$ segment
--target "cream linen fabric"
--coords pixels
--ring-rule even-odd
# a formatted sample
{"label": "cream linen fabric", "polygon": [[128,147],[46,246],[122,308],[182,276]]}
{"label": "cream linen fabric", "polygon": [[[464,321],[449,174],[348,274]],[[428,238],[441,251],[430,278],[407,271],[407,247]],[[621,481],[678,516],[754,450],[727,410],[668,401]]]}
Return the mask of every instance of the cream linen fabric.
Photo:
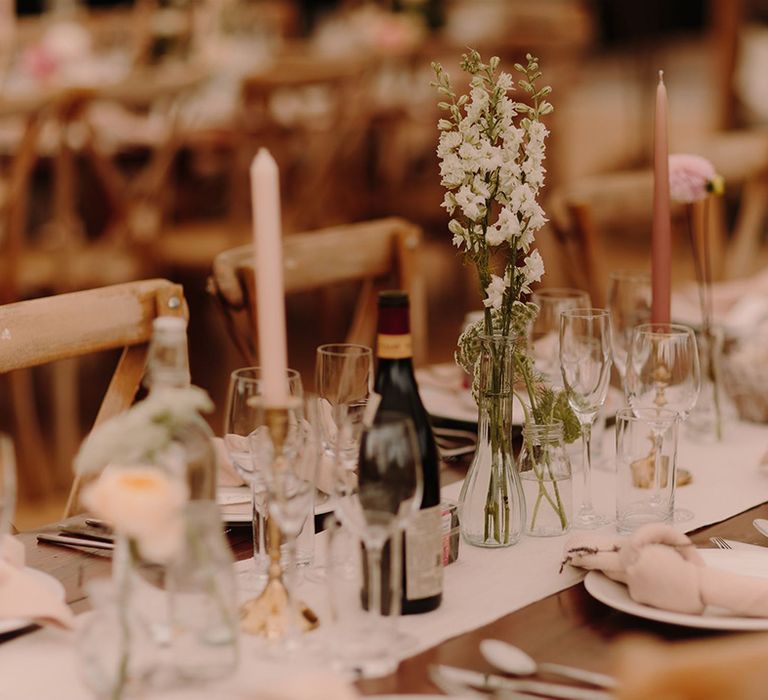
{"label": "cream linen fabric", "polygon": [[72,628],[74,624],[74,616],[68,606],[46,585],[24,568],[25,557],[23,544],[11,536],[5,536],[0,545],[0,620],[9,619],[28,619],[39,624],[48,624],[64,628]]}

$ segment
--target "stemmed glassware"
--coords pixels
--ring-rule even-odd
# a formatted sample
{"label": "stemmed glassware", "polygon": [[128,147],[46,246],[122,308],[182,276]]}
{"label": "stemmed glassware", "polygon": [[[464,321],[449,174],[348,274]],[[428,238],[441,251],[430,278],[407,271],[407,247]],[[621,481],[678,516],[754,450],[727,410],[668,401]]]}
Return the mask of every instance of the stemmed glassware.
{"label": "stemmed glassware", "polygon": [[[396,614],[399,610],[401,578],[399,538],[402,530],[420,507],[423,490],[423,479],[415,430],[411,419],[399,413],[382,411],[378,414],[374,423],[363,428],[360,445],[359,472],[357,484],[337,493],[337,514],[342,524],[363,541],[367,560],[366,602],[371,624],[370,634],[381,635],[381,613]],[[391,548],[391,561],[388,591],[382,588],[382,556],[385,544],[390,540],[397,545]]]}
{"label": "stemmed glassware", "polygon": [[16,467],[14,450],[11,438],[7,435],[0,433],[0,559],[2,555],[2,537],[10,532],[11,524],[16,502]]}
{"label": "stemmed glassware", "polygon": [[573,526],[584,530],[599,527],[609,522],[606,517],[596,512],[592,504],[591,483],[591,438],[592,426],[599,411],[605,402],[610,378],[611,361],[611,335],[610,312],[604,309],[584,308],[564,311],[560,318],[560,362],[563,381],[570,405],[581,425],[583,466],[583,489],[581,505],[573,520]]}
{"label": "stemmed glassware", "polygon": [[[323,447],[326,455],[343,461],[348,467],[353,468],[357,461],[362,420],[368,401],[372,380],[373,356],[371,348],[362,345],[341,343],[321,345],[317,347],[315,385],[320,401],[320,422]],[[342,432],[342,426],[348,428]]]}
{"label": "stemmed glassware", "polygon": [[607,307],[611,314],[611,319],[613,335],[613,361],[623,383],[626,371],[627,356],[632,339],[633,331],[636,326],[650,321],[651,307],[651,290],[650,275],[641,273],[616,272],[610,275],[610,281]]}
{"label": "stemmed glassware", "polygon": [[[261,469],[263,465],[257,463],[251,455],[248,437],[259,425],[263,425],[263,408],[259,400],[262,388],[260,367],[246,367],[233,371],[230,377],[224,432],[224,444],[232,463],[240,476],[251,486],[255,569],[257,577],[265,577],[269,561],[266,544],[266,491]],[[300,399],[303,394],[301,378],[297,371],[289,369],[286,376],[288,395]]]}
{"label": "stemmed glassware", "polygon": [[[628,404],[636,414],[642,409],[669,410],[674,411],[683,423],[695,405],[698,398],[701,380],[698,349],[695,335],[692,329],[684,325],[650,323],[638,325],[634,330],[627,358],[625,381],[625,393]],[[683,509],[675,509],[674,519],[679,521],[692,519],[693,514]],[[657,448],[655,455],[661,454]]]}
{"label": "stemmed glassware", "polygon": [[298,579],[297,574],[297,539],[308,520],[314,521],[313,508],[315,489],[315,476],[320,453],[320,442],[317,430],[317,396],[308,395],[303,398],[291,397],[287,411],[287,421],[282,447],[275,444],[270,428],[269,408],[262,405],[259,423],[249,437],[250,448],[256,462],[260,465],[268,496],[267,500],[269,515],[273,518],[285,540],[287,562],[283,573],[289,595],[289,611],[293,620],[287,625],[290,640],[295,642],[300,612],[296,591]]}
{"label": "stemmed glassware", "polygon": [[562,382],[559,363],[559,345],[560,317],[563,312],[570,309],[591,307],[589,292],[573,288],[544,288],[534,291],[530,300],[539,307],[539,313],[530,326],[530,344],[536,368],[545,375],[554,386],[560,386]]}

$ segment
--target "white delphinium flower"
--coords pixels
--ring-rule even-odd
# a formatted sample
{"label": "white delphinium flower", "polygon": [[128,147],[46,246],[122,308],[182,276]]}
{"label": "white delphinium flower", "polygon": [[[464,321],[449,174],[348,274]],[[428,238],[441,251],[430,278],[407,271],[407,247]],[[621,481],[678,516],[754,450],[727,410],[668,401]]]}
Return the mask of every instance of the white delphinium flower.
{"label": "white delphinium flower", "polygon": [[538,250],[533,250],[525,259],[524,265],[522,271],[523,282],[522,287],[525,291],[530,291],[530,285],[541,280],[544,273],[544,262]]}
{"label": "white delphinium flower", "polygon": [[456,201],[465,217],[471,221],[475,222],[485,214],[485,200],[482,195],[478,194],[468,185],[463,185],[456,193]]}
{"label": "white delphinium flower", "polygon": [[496,310],[500,310],[507,287],[506,280],[496,275],[491,275],[491,281],[486,289],[486,297],[483,301],[485,307]]}
{"label": "white delphinium flower", "polygon": [[438,124],[440,132],[437,154],[440,160],[441,183],[447,191],[442,204],[451,218],[449,225],[454,244],[477,268],[485,297],[483,301],[485,308],[499,312],[486,318],[488,329],[505,334],[511,332],[518,309],[515,304],[543,274],[541,257],[537,252],[531,253],[536,233],[547,221],[537,199],[544,182],[545,141],[549,132],[539,119],[553,109],[545,99],[550,88],[536,88],[536,80],[541,76],[536,58],[529,56],[527,66],[516,64],[514,69],[522,75],[518,85],[526,95],[525,101],[517,101],[511,96],[515,87],[512,74],[499,70],[499,59],[494,57],[485,65],[477,52],[472,51],[463,57],[461,68],[470,75],[470,94],[458,96],[452,90],[449,78],[438,64],[434,64],[437,78],[436,87],[445,100],[438,105],[447,113]]}

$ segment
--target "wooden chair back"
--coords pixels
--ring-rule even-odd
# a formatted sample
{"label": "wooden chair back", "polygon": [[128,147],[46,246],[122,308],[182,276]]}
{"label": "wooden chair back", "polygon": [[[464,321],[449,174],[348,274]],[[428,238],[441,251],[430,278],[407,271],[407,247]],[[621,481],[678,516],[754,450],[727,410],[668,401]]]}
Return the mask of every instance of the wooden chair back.
{"label": "wooden chair back", "polygon": [[650,223],[652,214],[653,176],[652,171],[634,171],[584,178],[575,184],[557,189],[548,199],[545,208],[549,216],[557,245],[556,250],[557,260],[546,260],[549,281],[555,274],[549,275],[550,268],[559,269],[562,277],[552,283],[584,289],[589,292],[593,304],[601,307],[604,303],[608,272],[605,251],[605,236],[626,235],[631,232],[640,237],[650,235]]}
{"label": "wooden chair back", "polygon": [[[369,222],[339,226],[313,232],[284,236],[284,269],[286,294],[326,289],[349,282],[359,283],[359,291],[345,341],[373,345],[375,339],[378,291],[387,288],[401,288],[409,292],[415,363],[426,361],[427,329],[426,291],[420,263],[421,232],[419,228],[400,218],[388,218]],[[256,363],[254,335],[256,326],[253,257],[253,246],[246,245],[221,253],[215,258],[209,288],[220,303],[232,337],[248,363]]]}
{"label": "wooden chair back", "polygon": [[[162,279],[153,279],[29,300],[0,306],[0,375],[61,360],[119,348],[123,350],[95,420],[95,426],[126,410],[134,401],[145,367],[154,318],[163,315],[187,316],[187,309],[182,287]],[[73,513],[80,481],[76,477],[66,508],[65,517]]]}
{"label": "wooden chair back", "polygon": [[[628,241],[647,241],[648,259],[650,265],[650,241],[653,206],[653,171],[646,169],[587,177],[554,191],[546,205],[560,250],[559,268],[566,273],[564,282],[590,291],[594,303],[600,305],[605,301],[605,286],[607,282],[607,248],[617,248]],[[768,130],[743,130],[712,135],[700,143],[686,145],[686,150],[709,159],[726,181],[726,197],[711,197],[707,209],[709,232],[710,258],[713,262],[713,280],[730,279],[755,273],[754,265],[768,214]],[[685,206],[673,203],[672,214],[673,235],[681,252],[690,260],[689,225]],[[733,225],[729,228],[726,216],[726,200],[734,202],[736,214]]]}
{"label": "wooden chair back", "polygon": [[[292,232],[308,230],[353,219],[365,201],[360,185],[365,182],[365,142],[372,117],[370,92],[375,64],[369,56],[356,59],[307,55],[298,50],[281,56],[268,70],[245,77],[241,85],[239,171],[245,173],[257,149],[264,146],[271,151],[280,167],[286,229]],[[249,203],[247,192],[233,194],[235,203]],[[241,183],[247,182],[247,177],[240,177]]]}

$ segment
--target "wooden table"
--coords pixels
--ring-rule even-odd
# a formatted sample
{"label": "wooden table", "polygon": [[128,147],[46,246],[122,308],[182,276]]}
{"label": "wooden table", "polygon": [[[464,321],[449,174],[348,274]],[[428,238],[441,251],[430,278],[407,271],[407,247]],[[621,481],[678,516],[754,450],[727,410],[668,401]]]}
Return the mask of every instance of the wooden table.
{"label": "wooden table", "polygon": [[[487,671],[492,670],[479,655],[478,645],[482,639],[490,637],[506,640],[523,648],[538,660],[567,663],[599,671],[609,671],[611,667],[611,642],[621,635],[631,632],[651,634],[668,640],[698,638],[716,633],[666,625],[632,617],[609,608],[591,598],[582,585],[578,584],[557,594],[551,595],[485,626],[442,643],[427,651],[402,662],[396,674],[380,679],[361,681],[358,685],[363,694],[392,693],[435,693],[436,689],[427,678],[428,665],[440,663]],[[92,578],[109,575],[111,555],[97,550],[92,553],[37,543],[34,531],[20,535],[26,546],[29,565],[53,575],[64,584],[68,603],[76,613],[89,607],[82,585]],[[756,544],[768,543],[752,526],[753,517],[768,517],[768,505],[763,504],[722,522],[696,531],[691,538],[700,545],[709,546],[708,537],[715,535]],[[237,559],[245,559],[252,554],[250,527],[239,527],[230,531],[230,542]]]}

